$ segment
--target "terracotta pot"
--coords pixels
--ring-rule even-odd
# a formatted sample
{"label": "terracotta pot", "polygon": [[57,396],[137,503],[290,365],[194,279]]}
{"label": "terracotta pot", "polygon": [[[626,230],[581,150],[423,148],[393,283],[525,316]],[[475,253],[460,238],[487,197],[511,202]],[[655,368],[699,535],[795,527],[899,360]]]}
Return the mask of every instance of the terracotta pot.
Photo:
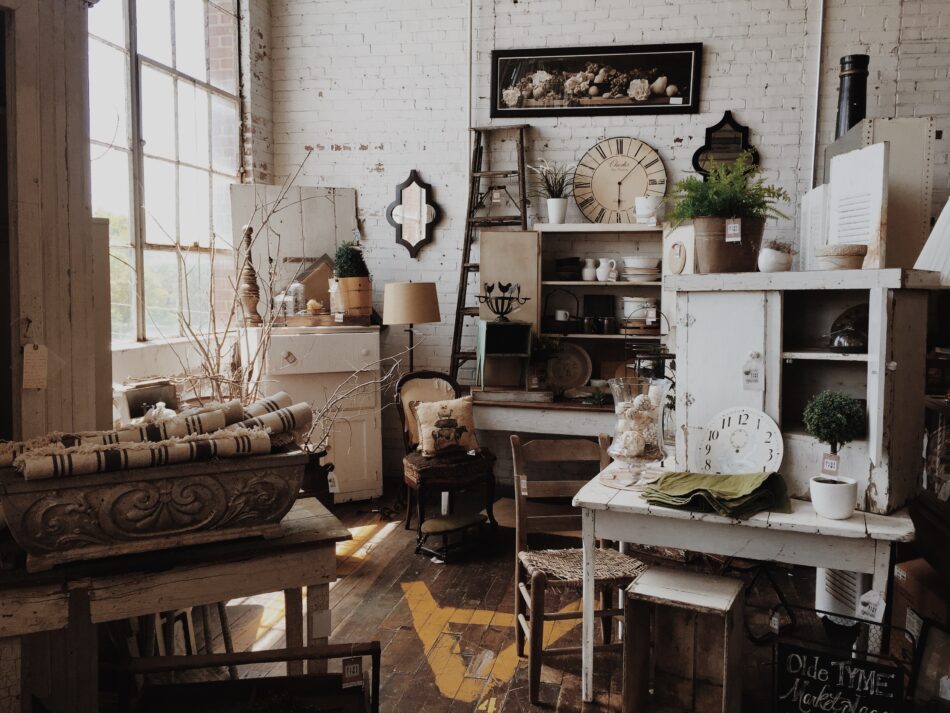
{"label": "terracotta pot", "polygon": [[349,316],[370,316],[372,312],[372,286],[370,277],[347,277],[338,279],[339,289],[345,314]]}
{"label": "terracotta pot", "polygon": [[764,218],[742,218],[742,239],[737,242],[725,242],[725,218],[713,217],[700,217],[693,220],[697,266],[697,273],[726,273],[755,271],[758,254],[764,230]]}

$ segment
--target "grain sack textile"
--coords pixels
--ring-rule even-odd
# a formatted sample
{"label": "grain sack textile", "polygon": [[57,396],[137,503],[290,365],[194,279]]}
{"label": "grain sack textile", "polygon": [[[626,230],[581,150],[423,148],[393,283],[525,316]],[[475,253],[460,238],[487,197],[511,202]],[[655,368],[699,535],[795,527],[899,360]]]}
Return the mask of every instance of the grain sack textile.
{"label": "grain sack textile", "polygon": [[176,417],[166,420],[144,423],[111,431],[82,433],[65,435],[62,440],[63,444],[68,447],[83,445],[110,445],[126,443],[158,442],[200,434],[212,433],[225,428],[227,424],[226,411],[220,408],[216,410]]}
{"label": "grain sack textile", "polygon": [[84,445],[71,448],[55,445],[29,452],[17,458],[14,465],[26,480],[56,478],[140,468],[157,467],[182,463],[215,459],[267,454],[271,452],[271,438],[265,431],[234,427],[229,430],[211,434],[200,434],[154,443],[148,442],[124,444]]}
{"label": "grain sack textile", "polygon": [[313,414],[309,404],[303,402],[284,408],[280,408],[272,412],[244,420],[238,425],[245,428],[261,428],[268,429],[272,435],[288,433],[302,434],[308,432],[312,424]]}
{"label": "grain sack textile", "polygon": [[293,404],[293,399],[287,392],[281,391],[270,397],[262,399],[251,404],[244,408],[244,419],[249,419],[266,415],[292,406]]}

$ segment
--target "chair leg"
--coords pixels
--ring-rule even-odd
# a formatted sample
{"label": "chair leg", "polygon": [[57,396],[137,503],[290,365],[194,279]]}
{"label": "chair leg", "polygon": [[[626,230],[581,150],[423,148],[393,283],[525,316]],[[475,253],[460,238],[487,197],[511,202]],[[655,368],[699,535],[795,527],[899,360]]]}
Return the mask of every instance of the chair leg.
{"label": "chair leg", "polygon": [[203,630],[202,649],[202,653],[206,654],[210,654],[214,653],[213,640],[209,605],[201,605],[198,608]]}
{"label": "chair leg", "polygon": [[516,648],[517,654],[520,658],[525,655],[525,647],[526,639],[524,631],[519,620],[519,616],[524,616],[526,620],[529,620],[530,614],[520,590],[520,585],[522,582],[522,568],[519,560],[516,556],[515,569],[515,603],[516,607],[515,614]]}
{"label": "chair leg", "polygon": [[416,490],[417,506],[417,520],[418,532],[417,543],[421,543],[423,541],[422,528],[423,523],[425,520],[425,498],[426,494],[423,488],[421,486]]}
{"label": "chair leg", "polygon": [[198,655],[196,635],[194,626],[193,611],[191,607],[187,607],[181,614],[181,619],[184,631],[184,641],[187,655]]}
{"label": "chair leg", "polygon": [[406,488],[406,500],[407,504],[406,508],[405,525],[405,529],[408,530],[411,528],[413,499],[413,490],[407,483]]}
{"label": "chair leg", "polygon": [[495,481],[493,471],[490,470],[485,483],[486,510],[486,514],[493,530],[497,530],[498,524],[493,511],[495,485]]}
{"label": "chair leg", "polygon": [[[612,640],[612,633],[613,617],[609,618],[601,618],[602,635],[604,644],[610,644]],[[600,607],[605,610],[612,608],[612,599],[613,591],[611,587],[605,587],[600,594]]]}
{"label": "chair leg", "polygon": [[542,662],[544,623],[544,608],[546,581],[546,575],[542,572],[535,572],[531,580],[530,597],[529,642],[529,696],[531,703],[535,704],[539,703],[540,679]]}
{"label": "chair leg", "polygon": [[[217,602],[217,610],[225,651],[227,653],[233,653],[234,649],[225,602]],[[237,666],[228,666],[229,676],[230,680],[237,680],[238,676]]]}

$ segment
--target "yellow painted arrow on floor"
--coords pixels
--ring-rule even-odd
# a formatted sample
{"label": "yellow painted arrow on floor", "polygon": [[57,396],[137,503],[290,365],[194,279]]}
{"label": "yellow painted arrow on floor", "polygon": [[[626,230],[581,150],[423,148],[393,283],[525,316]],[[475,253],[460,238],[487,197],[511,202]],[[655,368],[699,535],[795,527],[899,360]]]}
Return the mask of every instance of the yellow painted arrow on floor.
{"label": "yellow painted arrow on floor", "polygon": [[[490,684],[510,681],[519,663],[515,643],[498,653],[486,671],[480,671],[478,679],[466,675],[467,668],[457,637],[452,635],[442,636],[449,624],[509,627],[517,626],[514,614],[478,609],[464,609],[440,606],[433,598],[426,584],[422,582],[409,582],[401,585],[412,616],[413,625],[423,645],[428,663],[434,675],[439,691],[444,697],[466,702],[476,702]],[[577,620],[545,622],[543,643],[546,648],[581,623]],[[561,611],[580,611],[580,599],[565,606]]]}

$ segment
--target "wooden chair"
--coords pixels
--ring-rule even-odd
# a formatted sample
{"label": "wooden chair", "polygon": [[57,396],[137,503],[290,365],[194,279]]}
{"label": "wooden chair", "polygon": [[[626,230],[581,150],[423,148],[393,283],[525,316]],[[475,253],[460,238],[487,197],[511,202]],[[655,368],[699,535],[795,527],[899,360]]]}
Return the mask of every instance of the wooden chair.
{"label": "wooden chair", "polygon": [[[575,493],[610,462],[607,451],[608,437],[601,434],[598,443],[583,439],[521,441],[517,435],[511,438],[514,473],[516,520],[516,636],[518,653],[523,656],[526,640],[528,644],[529,674],[529,695],[532,703],[538,703],[542,659],[546,656],[580,653],[581,646],[543,648],[544,622],[583,618],[581,611],[549,613],[544,610],[547,589],[582,591],[582,550],[578,548],[551,550],[529,550],[528,535],[542,532],[578,535],[581,528],[581,512],[570,504]],[[621,644],[611,644],[611,625],[614,618],[622,615],[622,608],[610,608],[615,596],[639,576],[646,566],[638,560],[611,549],[596,549],[595,554],[595,576],[602,606],[594,615],[601,619],[604,644],[595,647],[595,651],[621,650]],[[556,467],[564,473],[551,473]]]}
{"label": "wooden chair", "polygon": [[446,374],[433,371],[415,371],[401,377],[396,385],[397,409],[401,420],[406,455],[403,460],[407,504],[405,524],[406,530],[411,528],[414,499],[416,505],[419,552],[425,537],[422,526],[426,519],[425,503],[427,495],[432,492],[450,492],[450,508],[454,493],[476,487],[484,488],[486,514],[492,526],[497,526],[493,511],[494,493],[494,478],[493,469],[495,457],[487,448],[474,455],[456,452],[445,456],[427,457],[418,452],[419,430],[410,403],[448,400],[460,397],[461,389],[455,380]]}

